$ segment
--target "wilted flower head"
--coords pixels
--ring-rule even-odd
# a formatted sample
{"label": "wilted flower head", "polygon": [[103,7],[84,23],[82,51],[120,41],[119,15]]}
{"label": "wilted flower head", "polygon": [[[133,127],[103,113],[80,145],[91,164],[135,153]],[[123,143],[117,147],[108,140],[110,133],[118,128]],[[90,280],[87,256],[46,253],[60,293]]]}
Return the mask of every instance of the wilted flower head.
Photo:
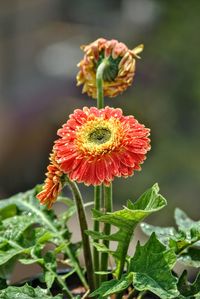
{"label": "wilted flower head", "polygon": [[134,170],[140,170],[140,165],[146,159],[145,155],[150,149],[149,129],[146,128],[141,124],[132,116],[123,116],[121,109],[117,109],[106,107],[103,109],[98,109],[94,107],[88,108],[84,106],[83,110],[77,109],[70,115],[70,119],[64,124],[62,128],[58,130],[59,139],[55,142],[54,149],[56,153],[56,160],[62,172],[68,175],[70,179],[78,182],[82,182],[88,185],[99,185],[103,183],[108,186],[115,177],[127,177],[133,175]]}
{"label": "wilted flower head", "polygon": [[61,171],[59,166],[57,162],[55,160],[55,152],[53,151],[54,152],[50,154],[50,159],[49,157],[50,163],[48,167],[47,166],[47,171],[46,175],[47,177],[44,184],[41,192],[36,196],[40,201],[40,203],[48,206],[48,208],[52,208],[51,207],[56,200],[62,189],[62,184],[61,177],[63,176],[63,172]]}
{"label": "wilted flower head", "polygon": [[77,76],[77,85],[83,84],[83,88],[82,93],[86,92],[90,96],[97,99],[96,76],[96,72],[98,67],[104,59],[107,59],[108,65],[104,72],[104,95],[110,97],[114,97],[125,90],[132,84],[133,79],[135,71],[136,58],[139,58],[138,54],[143,50],[143,45],[138,46],[132,50],[128,49],[126,45],[116,40],[108,40],[101,38],[88,45],[85,45],[81,47],[85,54],[83,60],[81,60],[79,64],[80,70]]}

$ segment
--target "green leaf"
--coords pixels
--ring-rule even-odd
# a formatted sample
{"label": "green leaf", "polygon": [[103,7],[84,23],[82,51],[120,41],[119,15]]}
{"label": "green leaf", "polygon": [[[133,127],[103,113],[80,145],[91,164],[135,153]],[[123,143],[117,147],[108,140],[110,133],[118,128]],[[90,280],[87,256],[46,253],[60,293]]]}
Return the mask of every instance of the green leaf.
{"label": "green leaf", "polygon": [[179,258],[178,260],[182,263],[187,266],[198,268],[200,267],[200,250],[199,248],[191,247],[192,248],[188,248],[187,252],[183,253]]}
{"label": "green leaf", "polygon": [[21,216],[16,216],[8,218],[2,221],[2,225],[0,229],[0,238],[3,238],[9,240],[18,241],[24,232],[31,226],[36,222],[35,219],[36,218],[32,215],[28,216],[29,215],[19,215]]}
{"label": "green leaf", "polygon": [[178,208],[175,211],[175,217],[176,223],[180,231],[184,232],[185,233],[187,238],[190,239],[191,239],[195,237],[199,237],[200,240],[200,221],[195,221],[189,218],[185,212]]}
{"label": "green leaf", "polygon": [[38,299],[52,299],[50,298],[58,299],[62,299],[62,295],[58,295],[54,297],[50,295],[49,296],[48,290],[43,289],[39,287],[35,288],[32,287],[27,284],[25,286],[19,287],[10,286],[7,288],[0,291],[0,298],[3,299],[26,299],[33,299],[31,298]]}
{"label": "green leaf", "polygon": [[92,243],[95,248],[100,252],[104,252],[111,253],[112,251],[103,244],[94,242]]}
{"label": "green leaf", "polygon": [[57,199],[58,202],[62,202],[63,203],[67,206],[69,207],[74,206],[75,206],[75,204],[73,200],[68,197],[63,196],[59,196]]}
{"label": "green leaf", "polygon": [[44,244],[48,242],[54,240],[52,239],[56,237],[56,235],[52,232],[48,231],[44,228],[42,227],[40,227],[35,229],[35,240],[37,240],[37,243],[40,244]]}
{"label": "green leaf", "polygon": [[113,273],[110,271],[95,271],[95,274],[100,275],[108,275]]}
{"label": "green leaf", "polygon": [[30,259],[19,259],[19,262],[25,265],[28,265],[36,263],[41,264],[45,263],[43,262],[45,261],[41,258],[37,258],[39,259],[35,258],[35,259],[28,258]]}
{"label": "green leaf", "polygon": [[200,221],[195,221],[189,218],[185,212],[178,208],[176,208],[175,213],[175,217],[176,223],[179,229],[183,231],[185,230],[189,230],[193,227],[195,226],[199,228],[200,226]]}
{"label": "green leaf", "polygon": [[127,280],[123,275],[122,279],[118,280],[114,279],[109,281],[103,282],[99,288],[92,293],[91,293],[89,297],[93,297],[98,295],[101,297],[106,297],[110,295],[111,294],[120,292],[125,289],[131,284],[131,280]]}
{"label": "green leaf", "polygon": [[140,226],[142,230],[145,234],[149,236],[150,236],[154,231],[159,240],[165,244],[168,244],[169,240],[169,238],[174,236],[176,233],[176,232],[175,228],[171,227],[161,227],[148,224],[143,222]]}
{"label": "green leaf", "polygon": [[179,279],[177,286],[179,291],[182,296],[182,298],[191,298],[191,296],[198,295],[200,295],[200,272],[197,276],[195,281],[191,284],[187,279],[187,272],[185,269],[184,271]]}
{"label": "green leaf", "polygon": [[15,205],[13,204],[9,204],[11,205],[7,205],[3,206],[3,204],[0,209],[0,221],[2,220],[13,216],[16,215],[17,210]]}
{"label": "green leaf", "polygon": [[23,248],[19,249],[21,248],[18,249],[17,248],[13,249],[10,249],[6,251],[0,251],[0,266],[4,265],[6,263],[15,257],[24,252],[24,249]]}
{"label": "green leaf", "polygon": [[[73,245],[69,244],[70,242],[71,235],[66,227],[64,231],[62,228],[62,222],[58,220],[58,219],[53,210],[48,210],[45,206],[41,205],[36,198],[36,194],[41,191],[41,186],[36,186],[35,188],[24,193],[20,193],[9,198],[4,200],[0,200],[0,209],[11,205],[15,205],[19,213],[23,214],[28,220],[28,217],[35,217],[35,223],[39,224],[47,231],[54,234],[57,237],[54,239],[54,243],[59,246],[62,243],[66,242],[66,246],[64,247],[63,252],[66,256],[68,256],[71,262],[72,267],[76,269],[76,271],[82,282],[87,287],[87,283],[86,281],[75,252]],[[45,236],[46,241],[48,240],[47,236]],[[45,242],[44,240],[41,242]]]}
{"label": "green leaf", "polygon": [[56,257],[54,253],[49,251],[45,254],[44,259],[44,268],[45,266],[44,278],[48,288],[49,289],[51,288],[53,283],[56,278],[57,274],[56,273],[57,264],[56,261]]}
{"label": "green leaf", "polygon": [[48,290],[49,289],[51,288],[53,284],[55,279],[56,279],[56,276],[54,272],[47,271],[49,272],[45,272],[44,278],[47,285]]}
{"label": "green leaf", "polygon": [[36,186],[34,189],[27,191],[24,193],[20,193],[13,196],[7,199],[3,200],[0,201],[0,209],[2,205],[3,206],[13,204],[11,205],[16,205],[20,212],[26,213],[26,215],[31,216],[33,215],[38,223],[43,225],[51,231],[53,231],[57,233],[57,231],[55,227],[52,222],[56,217],[52,210],[48,210],[45,206],[40,205],[39,201],[35,197],[37,193],[41,190],[41,186]]}
{"label": "green leaf", "polygon": [[128,203],[128,208],[132,210],[140,210],[146,213],[147,213],[155,211],[155,212],[163,208],[167,203],[166,199],[161,195],[157,192],[159,192],[159,187],[157,183],[156,183],[139,197],[139,199],[134,203],[133,204],[130,200]]}
{"label": "green leaf", "polygon": [[171,269],[174,264],[176,260],[176,257],[172,250],[168,250],[162,243],[161,244],[154,233],[143,247],[138,243],[134,257],[130,259],[129,273],[132,273],[134,287],[138,290],[141,291],[149,290],[161,298],[173,298],[178,295],[178,291],[176,285],[177,279],[171,274]]}
{"label": "green leaf", "polygon": [[19,215],[21,216],[16,216],[4,219],[0,227],[0,240],[2,244],[0,251],[0,276],[4,278],[9,278],[10,275],[18,257],[23,254],[27,252],[27,248],[23,247],[24,237],[27,230],[35,223],[35,216]]}
{"label": "green leaf", "polygon": [[193,263],[191,258],[187,253],[188,248],[194,246],[200,246],[200,221],[194,221],[189,218],[186,213],[179,209],[175,209],[175,217],[178,228],[177,232],[173,227],[167,227],[165,228],[154,226],[144,223],[141,224],[141,228],[145,234],[149,235],[153,232],[155,232],[159,240],[173,249],[175,253],[179,256],[180,260],[186,264],[192,266],[190,265],[198,266],[197,256]]}
{"label": "green leaf", "polygon": [[93,210],[93,214],[96,221],[107,223],[115,226],[120,229],[116,233],[109,235],[105,235],[96,233],[92,231],[86,231],[94,240],[101,239],[107,240],[114,241],[118,242],[117,250],[113,254],[116,260],[117,267],[115,273],[116,277],[120,277],[122,272],[129,244],[134,232],[136,225],[146,217],[152,213],[158,211],[163,208],[166,204],[166,200],[159,194],[159,188],[156,183],[152,188],[148,189],[134,204],[130,200],[128,203],[128,207],[124,207],[124,209],[116,212],[103,214],[98,211]]}

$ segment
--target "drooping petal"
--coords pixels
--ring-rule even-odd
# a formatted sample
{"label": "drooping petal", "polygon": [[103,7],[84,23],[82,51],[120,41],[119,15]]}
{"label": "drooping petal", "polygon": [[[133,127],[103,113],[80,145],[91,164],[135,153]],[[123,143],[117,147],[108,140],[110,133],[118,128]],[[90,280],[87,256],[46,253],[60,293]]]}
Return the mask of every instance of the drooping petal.
{"label": "drooping petal", "polygon": [[36,196],[40,203],[48,206],[48,208],[52,208],[51,207],[56,200],[59,194],[61,193],[62,189],[62,183],[61,178],[63,174],[58,164],[55,160],[55,151],[53,151],[53,152],[50,156],[50,163],[46,170],[48,170],[46,174],[47,177],[44,184],[41,192]]}

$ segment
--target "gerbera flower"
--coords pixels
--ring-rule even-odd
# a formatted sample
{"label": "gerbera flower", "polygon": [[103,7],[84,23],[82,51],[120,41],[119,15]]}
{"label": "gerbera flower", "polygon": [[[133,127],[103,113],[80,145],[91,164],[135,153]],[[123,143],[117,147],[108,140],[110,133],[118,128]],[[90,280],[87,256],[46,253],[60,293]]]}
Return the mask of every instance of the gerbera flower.
{"label": "gerbera flower", "polygon": [[83,60],[82,59],[78,65],[80,70],[77,76],[77,85],[83,84],[83,88],[82,93],[87,92],[88,95],[94,98],[97,98],[96,77],[96,72],[98,67],[104,59],[107,59],[108,65],[104,72],[104,95],[110,97],[114,97],[125,90],[132,84],[133,79],[135,71],[136,58],[139,58],[138,54],[143,50],[143,45],[138,46],[132,50],[128,49],[126,45],[116,40],[108,40],[101,38],[88,45],[83,45],[81,48],[85,54]]}
{"label": "gerbera flower", "polygon": [[64,124],[62,128],[58,130],[59,139],[55,142],[54,149],[56,153],[56,160],[61,170],[72,180],[85,183],[87,185],[99,185],[103,183],[108,186],[115,177],[127,177],[133,175],[135,170],[140,170],[140,165],[146,159],[145,155],[150,148],[149,130],[141,124],[132,116],[123,116],[121,109],[117,109],[106,107],[103,109],[98,109],[95,107],[88,108],[84,106],[83,110],[77,109],[70,115],[70,119]]}
{"label": "gerbera flower", "polygon": [[46,170],[48,170],[46,174],[47,177],[44,184],[41,192],[36,196],[40,201],[40,203],[48,206],[48,208],[52,208],[51,207],[56,200],[62,189],[62,182],[61,177],[63,176],[63,172],[61,171],[59,166],[57,162],[55,160],[55,153],[53,150],[53,152],[50,156],[49,161],[50,159],[50,163]]}

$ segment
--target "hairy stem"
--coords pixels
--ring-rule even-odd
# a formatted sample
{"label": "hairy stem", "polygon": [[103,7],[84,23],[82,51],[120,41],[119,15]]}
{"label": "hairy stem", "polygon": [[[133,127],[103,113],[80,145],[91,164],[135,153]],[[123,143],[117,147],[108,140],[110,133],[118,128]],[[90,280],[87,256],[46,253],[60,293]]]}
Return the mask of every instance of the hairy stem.
{"label": "hairy stem", "polygon": [[[101,194],[102,196],[101,188],[102,190],[101,186],[95,186],[94,189],[94,209],[95,209],[99,211],[101,207]],[[93,247],[93,253],[94,265],[94,269],[95,271],[99,271],[100,270],[100,266],[99,253],[95,247]],[[95,232],[99,232],[100,228],[100,225],[98,221],[94,221],[94,230]],[[100,279],[99,275],[95,275],[96,282],[96,286],[97,288],[99,287]],[[98,242],[98,240],[94,240],[94,242]]]}
{"label": "hairy stem", "polygon": [[[104,106],[104,102],[103,83],[103,75],[104,71],[107,66],[107,60],[103,60],[101,64],[99,66],[97,70],[96,76],[97,96],[97,108],[101,110]],[[99,211],[101,210],[102,194],[102,186],[95,186],[94,189],[94,208]],[[99,271],[100,269],[100,260],[99,253],[96,248],[93,249],[94,267],[95,271]],[[98,221],[94,221],[94,230],[95,232],[99,232],[100,228],[99,222]],[[100,281],[100,277],[101,276],[97,275],[95,276],[96,280],[96,285],[98,288]],[[98,239],[93,241],[98,242]]]}
{"label": "hairy stem", "polygon": [[[67,298],[73,299],[73,297],[70,291],[64,281],[62,277],[51,269],[51,267],[48,267],[48,264],[42,264],[42,265],[38,263],[43,269],[44,271],[46,270],[52,273],[56,279],[58,283],[62,289],[64,293],[69,297]],[[32,252],[31,257],[37,260],[38,258],[38,256],[33,253]]]}
{"label": "hairy stem", "polygon": [[103,85],[103,74],[105,70],[108,65],[108,62],[105,58],[99,66],[98,65],[96,76],[97,93],[97,108],[100,109],[104,107],[104,102]]}
{"label": "hairy stem", "polygon": [[[112,212],[113,207],[112,198],[112,183],[109,187],[105,186],[104,187],[104,205],[105,213],[108,212]],[[107,271],[108,269],[108,254],[107,252],[103,252],[101,258],[101,271]],[[103,234],[110,235],[111,229],[111,225],[105,222]],[[103,243],[108,249],[109,247],[109,242],[108,240],[104,240]],[[101,281],[103,281],[107,280],[107,275],[103,275],[102,277],[101,275]]]}
{"label": "hairy stem", "polygon": [[73,296],[70,291],[67,287],[65,283],[62,279],[63,278],[59,277],[59,275],[54,273],[54,274],[56,277],[57,281],[60,285],[62,287],[63,291],[69,298],[73,298]]}
{"label": "hairy stem", "polygon": [[83,244],[83,250],[85,262],[87,273],[88,283],[91,291],[94,291],[95,289],[94,271],[93,267],[92,256],[90,247],[89,238],[85,233],[86,230],[88,230],[88,226],[87,224],[85,211],[81,194],[77,185],[74,181],[73,183],[68,177],[68,183],[71,189],[74,199],[76,203],[78,215],[80,226]]}

